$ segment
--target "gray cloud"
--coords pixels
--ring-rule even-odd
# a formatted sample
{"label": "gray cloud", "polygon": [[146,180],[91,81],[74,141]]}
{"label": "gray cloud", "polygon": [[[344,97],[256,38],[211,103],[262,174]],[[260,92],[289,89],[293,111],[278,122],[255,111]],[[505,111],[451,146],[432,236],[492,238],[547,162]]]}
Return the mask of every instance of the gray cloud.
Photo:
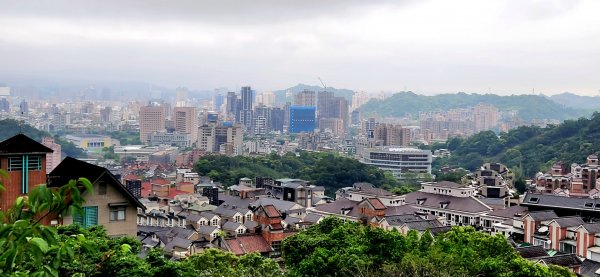
{"label": "gray cloud", "polygon": [[330,85],[370,91],[411,89],[426,93],[461,91],[473,92],[528,93],[535,87],[537,91],[552,93],[570,91],[586,94],[596,94],[599,85],[596,77],[600,71],[600,19],[594,13],[600,6],[597,1],[427,1],[238,1],[0,1],[0,76],[33,76],[111,80],[137,80],[172,86],[187,86],[202,89],[250,84],[261,90],[279,89],[299,82],[316,83],[319,75]]}

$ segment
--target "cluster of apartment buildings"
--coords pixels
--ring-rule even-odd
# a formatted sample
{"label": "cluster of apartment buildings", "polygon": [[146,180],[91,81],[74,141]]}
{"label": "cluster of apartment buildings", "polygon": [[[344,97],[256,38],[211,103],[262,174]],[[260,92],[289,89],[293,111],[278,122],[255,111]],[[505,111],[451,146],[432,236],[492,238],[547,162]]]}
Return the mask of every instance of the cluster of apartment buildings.
{"label": "cluster of apartment buildings", "polygon": [[536,192],[560,195],[569,196],[599,197],[598,192],[597,183],[600,176],[600,166],[597,155],[591,154],[586,159],[586,163],[581,165],[574,163],[570,166],[570,171],[568,172],[565,164],[561,161],[554,163],[548,172],[536,174],[530,189]]}

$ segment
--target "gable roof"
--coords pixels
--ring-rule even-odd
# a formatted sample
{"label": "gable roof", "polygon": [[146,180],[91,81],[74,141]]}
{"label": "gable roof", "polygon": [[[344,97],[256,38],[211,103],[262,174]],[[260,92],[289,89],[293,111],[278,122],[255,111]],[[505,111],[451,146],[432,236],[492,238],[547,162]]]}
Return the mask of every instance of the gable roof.
{"label": "gable roof", "polygon": [[503,209],[496,209],[488,214],[488,216],[492,216],[497,217],[509,219],[515,217],[515,215],[523,214],[524,213],[528,211],[528,207],[520,206],[516,205],[518,206],[513,206]]}
{"label": "gable roof", "polygon": [[248,253],[256,252],[261,253],[267,253],[273,251],[272,247],[271,247],[263,237],[259,235],[253,235],[249,236],[241,236],[234,238],[224,240],[227,248],[236,255],[242,255]]}
{"label": "gable roof", "polygon": [[276,209],[274,205],[264,205],[266,206],[261,206],[263,209],[268,218],[274,218],[281,217],[281,213]]}
{"label": "gable roof", "polygon": [[581,217],[577,216],[571,216],[567,217],[561,217],[553,219],[552,221],[558,223],[559,226],[564,228],[565,227],[577,227],[585,223]]}
{"label": "gable roof", "polygon": [[235,231],[241,226],[243,226],[245,228],[246,228],[243,224],[236,222],[231,221],[227,221],[227,222],[223,224],[222,229],[225,230],[231,231]]}
{"label": "gable roof", "polygon": [[525,217],[529,216],[531,217],[536,221],[545,221],[554,219],[558,217],[555,212],[551,210],[546,210],[548,211],[537,211],[531,212],[524,216]]}
{"label": "gable roof", "polygon": [[140,208],[145,209],[145,206],[126,188],[116,178],[108,169],[98,166],[70,157],[66,157],[53,171],[48,174],[48,187],[59,187],[67,183],[71,180],[83,177],[88,179],[92,183],[98,182],[101,178],[105,178],[105,180],[127,198],[131,203]]}
{"label": "gable roof", "polygon": [[600,199],[594,199],[587,197],[580,198],[578,197],[570,197],[560,196],[548,194],[541,194],[527,193],[525,196],[521,205],[525,206],[551,208],[559,208],[575,210],[583,210],[596,212],[600,212]]}
{"label": "gable roof", "polygon": [[[472,197],[458,197],[417,191],[405,195],[406,199],[406,203],[415,206],[430,208],[440,209],[440,203],[447,203],[447,206],[443,209],[448,210],[460,211],[473,213],[488,212],[493,209]],[[419,205],[416,200],[423,200],[423,203]]]}
{"label": "gable roof", "polygon": [[0,143],[0,155],[5,154],[10,154],[33,153],[52,153],[53,150],[23,134],[18,134],[1,142]]}
{"label": "gable roof", "polygon": [[581,265],[581,260],[574,254],[557,254],[559,255],[534,258],[531,260],[534,260],[538,262],[542,262],[542,260],[545,264],[549,264],[556,265],[566,267],[575,267]]}
{"label": "gable roof", "polygon": [[589,233],[595,234],[600,233],[600,223],[585,223],[578,227],[577,229],[581,228],[585,228],[588,232]]}
{"label": "gable roof", "polygon": [[517,247],[516,250],[519,254],[522,257],[527,259],[528,258],[543,257],[548,256],[548,252],[540,245],[535,245],[537,246],[529,246]]}
{"label": "gable roof", "polygon": [[375,210],[385,210],[386,208],[386,206],[377,198],[368,198],[364,200],[368,201],[372,206],[373,206]]}
{"label": "gable roof", "polygon": [[600,275],[596,273],[600,268],[600,262],[598,262],[588,259],[587,259],[582,262],[580,269],[580,275],[583,276],[593,276],[595,277]]}

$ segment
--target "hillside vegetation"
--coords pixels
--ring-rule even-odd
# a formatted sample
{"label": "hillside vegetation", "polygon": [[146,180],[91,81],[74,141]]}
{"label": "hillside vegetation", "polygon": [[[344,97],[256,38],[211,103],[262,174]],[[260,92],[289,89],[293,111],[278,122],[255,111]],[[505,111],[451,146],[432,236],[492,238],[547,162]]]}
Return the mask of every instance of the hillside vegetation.
{"label": "hillside vegetation", "polygon": [[[0,120],[0,126],[3,126],[0,129],[0,141],[3,141],[17,134],[22,133],[27,136],[41,143],[42,137],[52,136],[52,135],[44,131],[39,130],[29,125],[25,124],[21,124],[18,121],[10,119]],[[61,149],[67,156],[76,157],[80,157],[85,156],[84,152],[73,144],[59,137],[54,137],[56,143],[61,144]]]}
{"label": "hillside vegetation", "polygon": [[329,153],[302,152],[299,156],[289,153],[282,156],[274,154],[263,157],[246,157],[242,156],[230,157],[219,155],[204,156],[195,166],[196,171],[226,185],[237,184],[239,179],[244,177],[253,178],[258,177],[285,178],[296,178],[309,181],[313,184],[326,187],[326,193],[331,194],[340,188],[350,186],[356,182],[369,182],[377,186],[393,187],[399,185],[396,179],[377,168],[363,164],[356,160]]}
{"label": "hillside vegetation", "polygon": [[550,119],[563,120],[586,115],[587,111],[578,110],[573,108],[566,107],[551,100],[543,96],[535,95],[519,95],[501,96],[493,94],[468,94],[464,93],[448,94],[443,94],[432,96],[419,95],[411,92],[401,92],[383,100],[373,99],[361,107],[360,111],[367,115],[391,116],[402,117],[408,112],[417,117],[419,112],[473,107],[481,103],[486,104],[492,104],[502,111],[516,111],[520,118],[528,121],[534,119]]}
{"label": "hillside vegetation", "polygon": [[584,163],[588,155],[600,153],[600,113],[596,112],[589,118],[581,118],[577,120],[567,120],[558,125],[552,125],[546,128],[524,126],[498,135],[491,131],[487,131],[479,133],[466,139],[454,138],[443,144],[434,145],[433,148],[449,148],[452,152],[452,157],[436,161],[438,165],[448,164],[455,166],[461,166],[471,170],[481,165],[484,161],[501,162],[518,170],[525,176],[533,177],[538,171],[545,171],[554,161],[563,160],[568,166],[572,163]]}

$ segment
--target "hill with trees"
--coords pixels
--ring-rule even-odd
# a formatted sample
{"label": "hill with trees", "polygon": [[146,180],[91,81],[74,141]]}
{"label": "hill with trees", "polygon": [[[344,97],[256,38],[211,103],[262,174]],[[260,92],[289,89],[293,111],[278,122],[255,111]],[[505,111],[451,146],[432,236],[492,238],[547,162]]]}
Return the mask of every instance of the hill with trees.
{"label": "hill with trees", "polygon": [[[3,126],[0,129],[0,141],[7,139],[17,134],[22,133],[31,138],[41,143],[42,138],[48,136],[52,137],[52,135],[47,132],[37,129],[27,124],[22,124],[16,120],[10,119],[0,120],[0,126]],[[85,155],[82,149],[78,148],[72,143],[68,141],[57,136],[54,136],[55,142],[61,145],[61,149],[67,156],[76,157],[84,157]]]}
{"label": "hill with trees", "polygon": [[519,95],[501,96],[493,94],[469,94],[465,93],[447,94],[443,94],[431,96],[419,95],[412,92],[401,92],[395,94],[390,97],[383,100],[374,99],[359,108],[361,112],[366,115],[371,115],[403,117],[407,112],[418,117],[419,112],[473,107],[479,104],[491,104],[497,107],[501,111],[514,111],[522,119],[529,121],[533,119],[550,119],[563,120],[571,118],[577,118],[589,114],[588,111],[566,107],[551,100],[544,96],[536,95]]}
{"label": "hill with trees", "polygon": [[531,126],[523,126],[498,135],[491,131],[484,131],[467,138],[450,138],[446,143],[433,145],[432,148],[447,148],[453,154],[449,157],[435,161],[438,167],[446,164],[457,167],[462,167],[472,170],[478,167],[484,162],[499,162],[503,163],[521,175],[532,177],[538,172],[547,170],[553,163],[560,160],[569,165],[573,163],[584,163],[588,155],[600,153],[600,113],[596,112],[589,118],[582,118],[575,120],[567,120],[557,125],[551,125],[546,128],[542,128]]}
{"label": "hill with trees", "polygon": [[583,96],[574,94],[572,93],[566,92],[564,93],[550,96],[549,98],[553,101],[562,105],[573,108],[582,109],[591,109],[596,110],[600,109],[600,96]]}
{"label": "hill with trees", "polygon": [[273,153],[267,156],[247,157],[243,156],[229,157],[221,155],[213,155],[204,157],[195,165],[195,169],[199,174],[211,177],[214,180],[229,186],[237,183],[239,179],[244,177],[253,178],[258,177],[285,178],[296,178],[310,181],[313,185],[324,186],[328,195],[332,195],[339,188],[351,186],[356,182],[368,182],[380,187],[395,187],[399,185],[398,181],[391,175],[375,167],[362,164],[357,160],[330,153],[300,152],[299,156],[289,152],[282,156]]}

